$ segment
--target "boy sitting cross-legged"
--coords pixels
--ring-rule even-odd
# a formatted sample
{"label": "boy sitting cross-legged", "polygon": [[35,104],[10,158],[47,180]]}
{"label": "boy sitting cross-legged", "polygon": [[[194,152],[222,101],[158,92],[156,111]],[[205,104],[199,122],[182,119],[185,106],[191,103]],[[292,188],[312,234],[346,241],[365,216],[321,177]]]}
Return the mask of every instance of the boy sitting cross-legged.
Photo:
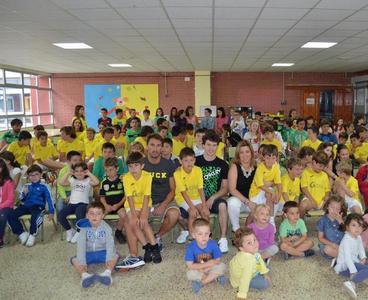
{"label": "boy sitting cross-legged", "polygon": [[[87,206],[87,219],[83,219],[78,222],[77,225],[80,229],[80,233],[77,242],[77,255],[70,260],[72,264],[81,277],[81,284],[83,288],[87,288],[97,281],[107,286],[112,284],[112,280],[111,273],[118,259],[118,255],[115,250],[114,241],[112,234],[112,230],[108,224],[103,220],[104,216],[104,206],[99,202],[93,202]],[[92,274],[88,273],[88,266],[94,264],[103,264],[104,262],[106,266],[106,270],[99,274]]]}
{"label": "boy sitting cross-legged", "polygon": [[312,249],[314,245],[313,241],[307,237],[307,229],[304,222],[300,217],[298,205],[295,201],[289,201],[284,204],[284,208],[283,208],[285,220],[281,223],[279,231],[280,239],[280,249],[285,253],[285,259],[288,259],[289,255],[300,257],[304,257],[313,256],[314,252]]}
{"label": "boy sitting cross-legged", "polygon": [[187,247],[185,255],[185,260],[188,268],[187,275],[188,280],[192,281],[192,288],[194,293],[198,293],[202,286],[207,284],[217,279],[220,284],[225,285],[225,279],[224,274],[226,265],[220,261],[222,254],[216,241],[210,239],[210,223],[206,220],[201,218],[195,220],[193,223],[193,234],[194,240]]}

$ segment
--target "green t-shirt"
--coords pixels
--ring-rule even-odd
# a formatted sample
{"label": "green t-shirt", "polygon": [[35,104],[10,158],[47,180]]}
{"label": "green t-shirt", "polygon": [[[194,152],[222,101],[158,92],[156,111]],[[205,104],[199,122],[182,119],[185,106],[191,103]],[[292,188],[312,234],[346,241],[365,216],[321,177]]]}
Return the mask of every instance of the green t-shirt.
{"label": "green t-shirt", "polygon": [[279,230],[279,236],[284,238],[284,237],[288,238],[289,237],[296,236],[300,237],[305,234],[307,233],[307,229],[303,220],[301,219],[297,219],[299,220],[295,223],[297,224],[291,224],[288,219],[285,219],[281,224]]}
{"label": "green t-shirt", "polygon": [[69,173],[70,167],[67,165],[66,165],[60,170],[57,181],[57,190],[59,198],[64,199],[66,199],[67,195],[66,193],[71,191],[71,187],[69,186],[64,186],[59,183],[62,177],[63,178],[68,171]]}
{"label": "green t-shirt", "polygon": [[7,144],[11,144],[13,142],[18,140],[19,133],[14,134],[12,130],[9,130],[5,132],[2,136],[0,140],[5,140]]}
{"label": "green t-shirt", "polygon": [[290,142],[292,147],[297,149],[301,148],[302,143],[307,139],[308,139],[308,135],[306,131],[304,130],[296,130],[291,134],[290,138]]}
{"label": "green t-shirt", "polygon": [[[103,157],[99,157],[95,162],[94,164],[92,173],[98,178],[100,182],[105,178],[105,173],[104,164],[105,160]],[[126,165],[124,167],[123,161],[120,159],[118,159],[118,166],[119,164],[118,174],[119,176],[123,174],[128,172]]]}
{"label": "green t-shirt", "polygon": [[134,142],[134,141],[140,134],[140,129],[137,130],[129,129],[126,132],[126,139],[129,144],[133,142]]}
{"label": "green t-shirt", "polygon": [[291,139],[291,136],[295,130],[291,128],[287,128],[283,127],[281,131],[281,134],[284,142],[288,143]]}

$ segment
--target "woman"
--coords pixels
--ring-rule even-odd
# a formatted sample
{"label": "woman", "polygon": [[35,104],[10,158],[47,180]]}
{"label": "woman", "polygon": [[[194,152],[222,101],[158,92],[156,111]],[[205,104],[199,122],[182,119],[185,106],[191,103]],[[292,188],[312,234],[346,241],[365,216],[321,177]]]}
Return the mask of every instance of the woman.
{"label": "woman", "polygon": [[289,118],[292,119],[296,119],[297,117],[297,113],[296,109],[291,109],[289,112]]}
{"label": "woman", "polygon": [[185,115],[185,111],[183,110],[179,110],[178,114],[176,115],[178,116],[176,120],[175,125],[180,127],[181,128],[186,128],[187,120]]}
{"label": "woman", "polygon": [[223,107],[219,107],[217,110],[217,113],[215,127],[218,134],[221,135],[223,131],[223,129],[222,129],[224,124],[228,124],[229,119],[228,118],[226,115],[225,111]]}
{"label": "woman", "polygon": [[256,120],[252,120],[250,123],[249,131],[245,133],[243,139],[248,141],[251,145],[255,154],[257,154],[261,141],[261,136],[259,122]]}
{"label": "woman", "polygon": [[170,112],[169,119],[170,127],[173,128],[171,127],[175,126],[177,118],[178,118],[178,112],[176,107],[172,107]]}
{"label": "woman", "polygon": [[84,128],[82,120],[79,118],[74,118],[73,123],[72,121],[72,126],[77,136],[77,138],[83,142],[86,137],[86,133],[85,129],[87,128]]}
{"label": "woman", "polygon": [[72,123],[75,119],[80,119],[82,123],[84,129],[82,130],[86,130],[87,129],[87,125],[85,117],[85,113],[84,106],[80,105],[77,105],[75,106],[74,115],[72,119]]}
{"label": "woman", "polygon": [[160,107],[156,109],[156,112],[154,120],[154,125],[157,126],[157,120],[161,118],[165,119],[164,112],[162,108]]}
{"label": "woman", "polygon": [[198,124],[198,119],[196,115],[195,116],[194,108],[191,106],[187,106],[185,113],[187,124],[192,124],[195,130],[197,128]]}
{"label": "woman", "polygon": [[78,152],[82,154],[82,159],[84,159],[85,155],[85,150],[84,143],[78,139],[76,134],[72,126],[65,126],[60,129],[61,138],[58,142],[57,145],[57,149],[60,154],[59,159],[62,163],[66,161],[66,156],[68,152],[73,150]]}
{"label": "woman", "polygon": [[228,209],[229,217],[232,227],[233,232],[240,228],[239,219],[241,212],[250,212],[249,204],[251,205],[249,198],[249,192],[256,170],[254,153],[251,145],[247,140],[242,140],[236,147],[235,155],[229,170],[228,179],[229,193],[230,191],[231,196],[228,200]]}
{"label": "woman", "polygon": [[[333,161],[333,173],[336,174],[336,165],[341,161],[349,161],[351,162],[349,149],[348,148],[346,145],[340,144],[338,144],[336,150],[337,148],[337,153],[336,157]],[[352,177],[353,175],[353,169],[352,171]]]}

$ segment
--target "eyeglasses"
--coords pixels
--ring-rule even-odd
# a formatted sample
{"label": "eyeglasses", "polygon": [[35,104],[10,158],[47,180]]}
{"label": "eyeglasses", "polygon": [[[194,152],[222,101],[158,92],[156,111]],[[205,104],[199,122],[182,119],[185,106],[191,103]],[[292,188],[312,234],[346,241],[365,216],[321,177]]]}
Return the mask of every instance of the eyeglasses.
{"label": "eyeglasses", "polygon": [[38,173],[31,173],[27,175],[30,177],[40,176],[40,174]]}

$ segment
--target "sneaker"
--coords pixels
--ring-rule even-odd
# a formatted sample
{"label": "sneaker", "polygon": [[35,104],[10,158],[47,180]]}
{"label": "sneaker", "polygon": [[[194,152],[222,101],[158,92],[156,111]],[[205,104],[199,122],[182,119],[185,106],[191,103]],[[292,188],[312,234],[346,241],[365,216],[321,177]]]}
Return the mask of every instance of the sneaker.
{"label": "sneaker", "polygon": [[118,271],[122,269],[132,269],[140,267],[144,265],[145,265],[145,263],[142,257],[127,256],[127,257],[120,261],[116,264],[115,269]]}
{"label": "sneaker", "polygon": [[184,244],[189,236],[189,231],[185,230],[181,231],[181,232],[179,236],[176,240],[176,243],[180,244]]}
{"label": "sneaker", "polygon": [[96,275],[95,274],[83,273],[82,276],[81,281],[81,285],[83,288],[87,288],[94,284],[96,279]]}
{"label": "sneaker", "polygon": [[126,239],[124,235],[121,230],[117,230],[119,229],[115,230],[115,237],[119,243],[119,244],[123,244],[126,243]]}
{"label": "sneaker", "polygon": [[192,284],[192,289],[195,294],[197,294],[200,290],[202,287],[202,285],[200,281],[193,281]]}
{"label": "sneaker", "polygon": [[228,246],[228,242],[226,238],[221,238],[218,242],[219,247],[221,252],[223,253],[227,253],[229,250]]}
{"label": "sneaker", "polygon": [[344,287],[350,296],[351,298],[356,299],[357,297],[357,295],[355,289],[355,284],[351,281],[347,281],[343,283]]}
{"label": "sneaker", "polygon": [[268,266],[269,266],[271,259],[271,257],[268,258],[267,257],[264,261],[267,267]]}
{"label": "sneaker", "polygon": [[23,233],[18,236],[20,237],[18,237],[22,245],[24,245],[27,241],[29,236],[29,232],[23,232]]}
{"label": "sneaker", "polygon": [[330,268],[334,268],[337,262],[337,259],[335,258],[333,258],[330,265]]}
{"label": "sneaker", "polygon": [[152,254],[153,256],[152,249],[152,245],[149,243],[144,246],[143,247],[144,251],[145,249],[144,258],[145,263],[153,262],[152,261]]}
{"label": "sneaker", "polygon": [[307,257],[314,256],[315,255],[315,251],[311,249],[304,251],[304,256]]}
{"label": "sneaker", "polygon": [[217,281],[220,285],[224,286],[225,285],[227,281],[225,277],[226,276],[221,275],[223,276],[219,276],[217,279]]}
{"label": "sneaker", "polygon": [[70,242],[73,244],[77,243],[78,238],[79,236],[79,232],[78,231],[76,232],[75,233],[72,238]]}
{"label": "sneaker", "polygon": [[289,258],[289,254],[286,252],[282,253],[284,254],[284,260],[288,260]]}
{"label": "sneaker", "polygon": [[108,286],[110,286],[112,284],[112,280],[111,271],[107,270],[105,270],[105,271],[97,275],[96,276],[96,280],[102,284]]}
{"label": "sneaker", "polygon": [[75,230],[71,229],[70,229],[66,231],[66,240],[67,242],[71,242],[72,239],[75,233]]}
{"label": "sneaker", "polygon": [[152,259],[153,263],[158,264],[156,263],[161,263],[162,261],[162,259],[160,251],[158,244],[157,244],[153,246],[152,247]]}
{"label": "sneaker", "polygon": [[25,245],[28,247],[32,247],[35,243],[35,235],[31,234],[30,234]]}

